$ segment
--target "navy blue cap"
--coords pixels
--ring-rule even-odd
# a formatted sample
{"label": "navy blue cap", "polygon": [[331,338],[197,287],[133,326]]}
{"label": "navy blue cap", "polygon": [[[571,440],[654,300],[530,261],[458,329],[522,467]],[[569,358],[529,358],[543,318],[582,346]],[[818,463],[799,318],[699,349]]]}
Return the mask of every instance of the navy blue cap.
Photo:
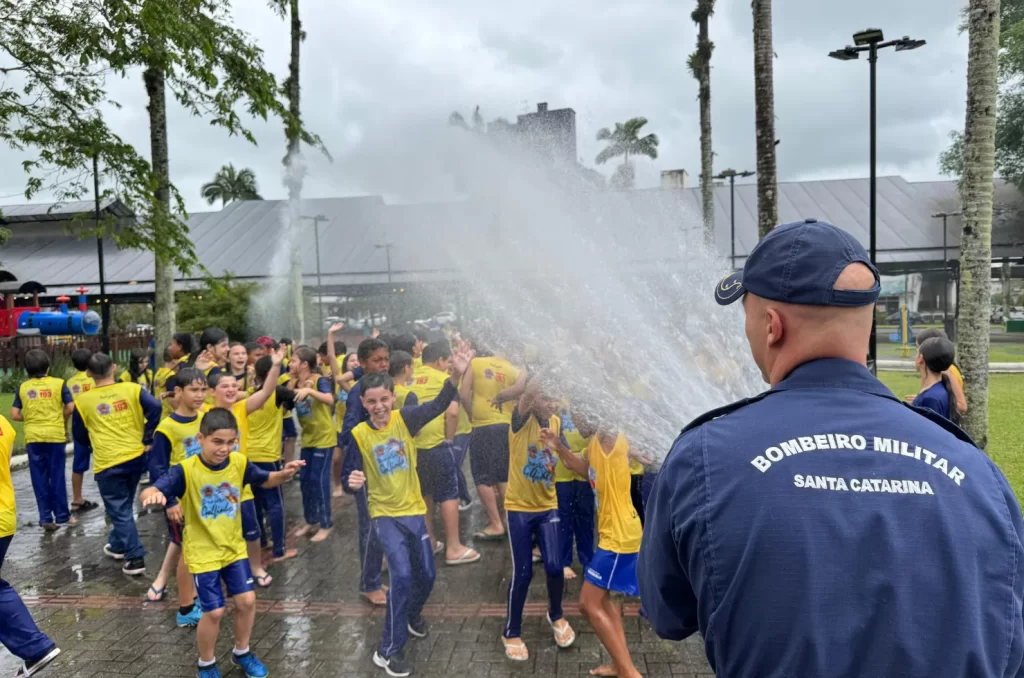
{"label": "navy blue cap", "polygon": [[[715,299],[721,305],[731,304],[748,292],[764,298],[780,302],[804,305],[858,307],[872,304],[880,295],[880,278],[866,251],[859,241],[848,233],[830,224],[810,218],[803,221],[778,226],[761,240],[749,255],[743,269],[725,276],[716,286]],[[870,290],[835,290],[834,284],[845,268],[852,263],[861,263],[869,267],[874,274],[875,284]]]}

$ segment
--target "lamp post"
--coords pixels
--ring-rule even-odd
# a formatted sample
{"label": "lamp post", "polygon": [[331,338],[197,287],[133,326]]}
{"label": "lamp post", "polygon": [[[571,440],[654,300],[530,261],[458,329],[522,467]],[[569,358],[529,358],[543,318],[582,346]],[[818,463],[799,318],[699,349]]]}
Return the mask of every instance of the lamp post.
{"label": "lamp post", "polygon": [[318,307],[319,327],[318,333],[323,331],[323,318],[322,295],[320,254],[319,243],[319,231],[318,226],[320,222],[329,222],[328,218],[321,214],[311,217],[302,215],[301,219],[313,221],[314,226],[315,244],[316,271]]}
{"label": "lamp post", "polygon": [[957,216],[961,215],[960,210],[955,212],[940,212],[932,215],[933,218],[941,218],[943,223],[943,279],[942,298],[944,327],[948,335],[953,339],[952,333],[949,332],[948,311],[948,291],[949,273],[947,255],[947,221],[948,217]]}
{"label": "lamp post", "polygon": [[[854,45],[830,52],[828,56],[842,61],[857,60],[861,52],[868,52],[870,77],[869,96],[870,177],[869,186],[869,250],[871,262],[877,265],[876,230],[876,69],[878,50],[893,46],[896,51],[909,51],[925,45],[926,41],[911,39],[908,35],[896,40],[884,41],[882,29],[866,29],[853,35]],[[877,344],[876,329],[874,321],[869,345],[869,359],[873,373],[877,374]]]}
{"label": "lamp post", "polygon": [[384,249],[386,253],[388,284],[392,284],[391,252],[391,249],[395,246],[391,243],[387,243],[383,244],[379,244],[375,245],[375,249]]}
{"label": "lamp post", "polygon": [[94,180],[94,200],[95,218],[97,230],[97,249],[101,312],[101,351],[109,355],[110,345],[109,327],[110,323],[109,303],[106,296],[103,242],[103,233],[100,229],[101,211],[101,202],[99,186],[98,153],[94,151],[92,155]]}
{"label": "lamp post", "polygon": [[735,181],[736,177],[744,178],[755,175],[755,171],[742,171],[738,172],[730,167],[712,178],[719,180],[728,179],[730,186],[730,210],[731,232],[731,246],[730,255],[732,268],[736,269],[735,262],[736,255],[735,248],[735,240],[736,236],[735,229],[735,204],[734,195]]}

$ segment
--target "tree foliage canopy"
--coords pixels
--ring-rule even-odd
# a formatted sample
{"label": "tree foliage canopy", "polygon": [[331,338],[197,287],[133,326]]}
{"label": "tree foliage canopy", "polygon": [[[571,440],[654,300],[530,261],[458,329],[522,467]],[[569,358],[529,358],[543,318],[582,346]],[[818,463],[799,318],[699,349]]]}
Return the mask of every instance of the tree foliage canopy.
{"label": "tree foliage canopy", "polygon": [[262,200],[258,187],[254,171],[249,168],[237,169],[230,163],[218,170],[212,181],[202,185],[201,192],[203,198],[211,205],[218,201],[225,205],[236,200]]}
{"label": "tree foliage canopy", "polygon": [[201,333],[206,327],[219,327],[234,339],[241,340],[246,339],[250,302],[259,287],[256,283],[237,282],[230,274],[220,278],[207,278],[203,286],[194,290],[178,292],[176,302],[178,306],[178,324],[183,331]]}

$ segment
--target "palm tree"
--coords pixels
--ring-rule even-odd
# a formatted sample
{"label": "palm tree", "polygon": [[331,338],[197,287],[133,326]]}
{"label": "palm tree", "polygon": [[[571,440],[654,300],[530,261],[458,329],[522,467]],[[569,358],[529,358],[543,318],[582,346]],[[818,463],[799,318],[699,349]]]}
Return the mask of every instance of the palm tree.
{"label": "palm tree", "polygon": [[772,16],[771,0],[752,0],[754,60],[756,149],[758,215],[758,236],[762,238],[778,224],[778,194],[775,147],[773,73]]}
{"label": "palm tree", "polygon": [[262,200],[253,170],[245,168],[237,172],[234,165],[229,163],[216,172],[214,180],[203,185],[201,189],[202,196],[211,205],[220,199],[222,206],[237,200]]}
{"label": "palm tree", "polygon": [[[471,130],[470,126],[460,112],[454,111],[449,115],[448,122],[449,126],[459,127],[467,131]],[[485,130],[485,125],[484,120],[480,111],[480,106],[477,105],[472,116],[472,131],[482,134]]]}
{"label": "palm tree", "polygon": [[649,134],[643,137],[639,136],[640,131],[649,121],[643,117],[636,117],[621,123],[615,123],[615,129],[601,128],[596,135],[597,141],[608,141],[609,143],[595,158],[596,164],[604,164],[614,158],[623,157],[623,161],[612,177],[612,183],[623,188],[632,188],[634,179],[634,170],[629,160],[631,155],[642,155],[656,160],[659,140],[656,134]]}
{"label": "palm tree", "polygon": [[960,257],[961,276],[957,354],[964,378],[968,410],[963,419],[963,426],[983,450],[988,446],[988,360],[990,333],[991,232],[993,209],[1000,17],[1000,0],[970,0],[967,11],[969,39],[967,79],[967,106],[963,142],[963,172],[960,183],[960,192],[963,227]]}
{"label": "palm tree", "polygon": [[688,58],[688,64],[692,74],[699,84],[701,170],[700,181],[701,185],[703,218],[706,240],[711,243],[714,238],[713,169],[711,114],[710,62],[714,44],[709,38],[708,23],[714,11],[715,0],[697,0],[697,6],[690,16],[698,26],[697,50]]}

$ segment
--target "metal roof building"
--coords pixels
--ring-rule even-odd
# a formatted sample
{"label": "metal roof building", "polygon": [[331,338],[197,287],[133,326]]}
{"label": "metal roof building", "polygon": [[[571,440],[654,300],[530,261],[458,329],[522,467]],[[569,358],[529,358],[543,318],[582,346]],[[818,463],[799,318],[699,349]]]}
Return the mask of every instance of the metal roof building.
{"label": "metal roof building", "polygon": [[[392,206],[375,197],[303,200],[302,214],[307,217],[322,215],[326,219],[318,224],[321,274],[324,288],[356,294],[380,285],[449,282],[458,278],[458,247],[452,245],[475,230],[475,237],[515,237],[516,219],[531,218],[513,202],[497,207],[490,200]],[[91,225],[92,202],[58,205],[0,205],[0,221],[12,234],[0,255],[0,266],[22,280],[35,280],[46,286],[50,295],[69,293],[82,284],[95,290],[99,282],[95,240],[80,240],[75,233]],[[678,258],[679,252],[664,252],[664,229],[695,234],[700,232],[700,190],[696,188],[590,192],[575,198],[574,209],[586,212],[580,218],[605,231],[627,260],[639,266]],[[240,279],[259,280],[288,267],[283,225],[288,213],[287,201],[236,201],[220,211],[194,214],[189,219],[190,234],[201,265],[215,276],[231,273]],[[942,220],[931,215],[960,209],[956,182],[908,182],[899,177],[878,178],[877,236],[879,265],[885,274],[934,269],[943,261]],[[868,179],[779,183],[781,223],[813,217],[836,224],[868,243]],[[104,256],[108,296],[123,301],[151,296],[154,264],[150,252],[119,250],[107,239]],[[1011,185],[996,181],[996,215],[993,226],[993,259],[1024,257],[1024,197]],[[757,241],[755,183],[735,186],[737,266]],[[715,187],[716,245],[724,256],[730,253],[730,187]],[[301,247],[305,284],[316,285],[316,245],[312,221],[307,219]],[[958,216],[948,220],[948,257],[957,259],[962,225]],[[101,205],[105,213],[117,217],[122,228],[131,225],[132,215],[121,202],[108,200]],[[181,287],[198,284],[201,279],[198,269],[190,277],[178,276]]]}

